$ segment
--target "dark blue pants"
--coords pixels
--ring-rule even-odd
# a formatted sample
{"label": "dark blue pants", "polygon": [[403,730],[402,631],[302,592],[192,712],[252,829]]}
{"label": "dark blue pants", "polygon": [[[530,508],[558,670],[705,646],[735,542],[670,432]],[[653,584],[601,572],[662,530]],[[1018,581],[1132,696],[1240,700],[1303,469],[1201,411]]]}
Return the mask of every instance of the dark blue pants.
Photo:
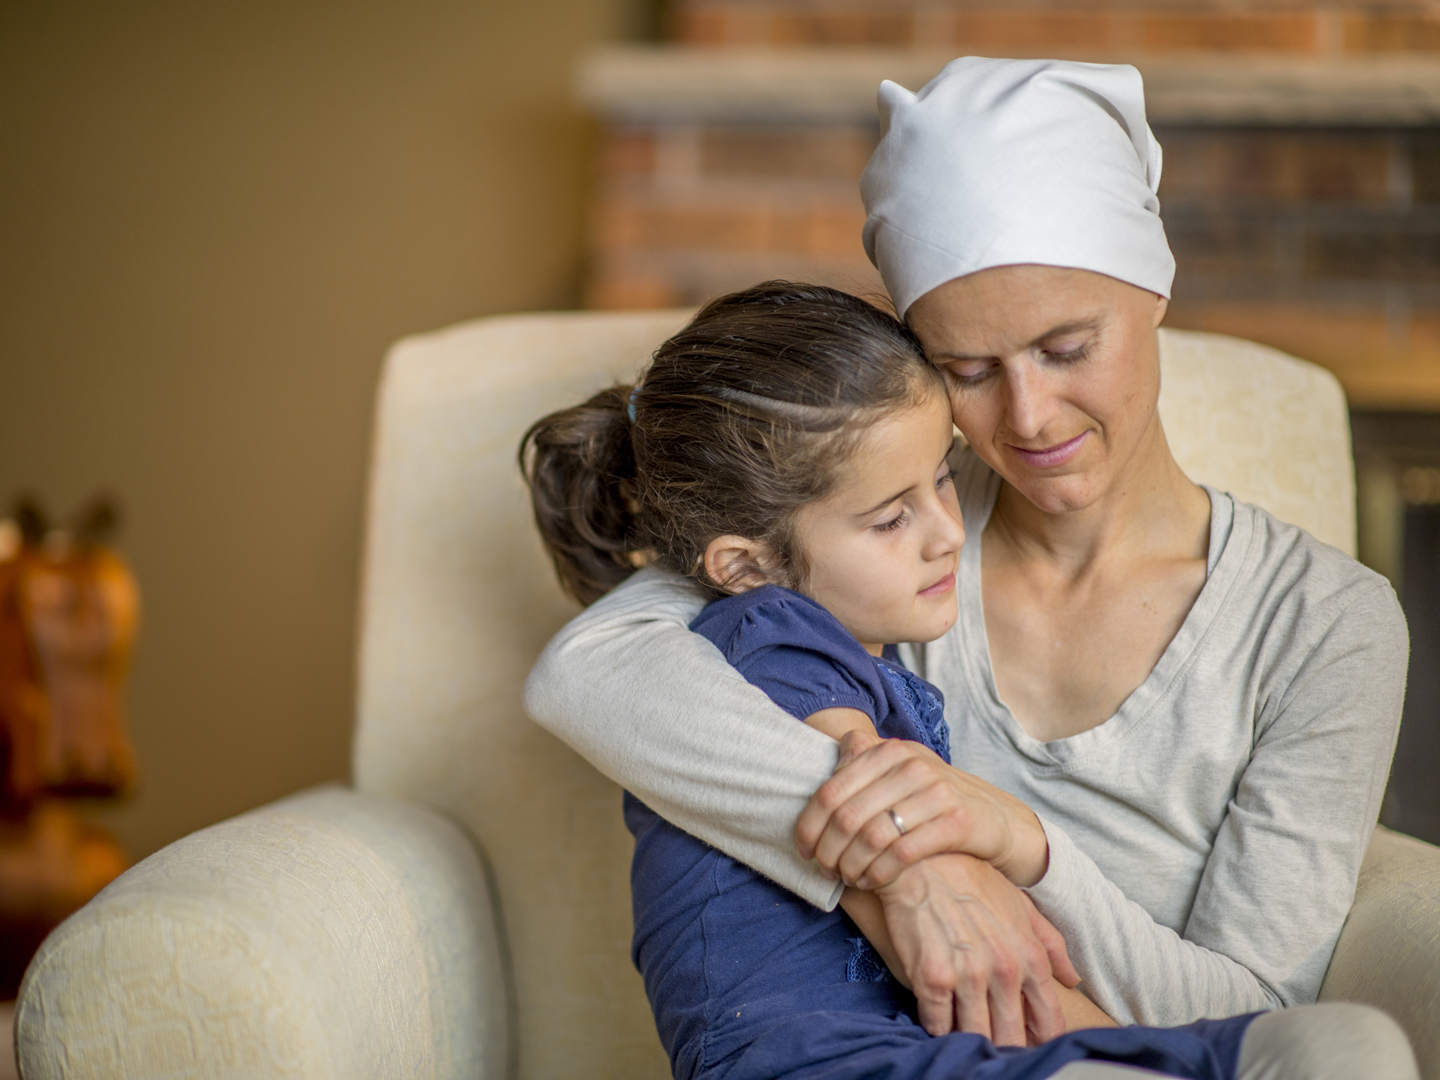
{"label": "dark blue pants", "polygon": [[1000,1048],[981,1036],[961,1034],[932,1037],[906,1016],[892,1017],[850,1012],[817,1012],[792,1017],[765,1032],[741,1051],[705,1072],[705,1080],[1038,1080],[1049,1077],[1070,1062],[1084,1059],[1122,1064],[1195,1080],[1234,1080],[1244,1031],[1258,1013],[1222,1020],[1204,1020],[1176,1028],[1121,1027],[1086,1030],[1067,1034],[1034,1049]]}

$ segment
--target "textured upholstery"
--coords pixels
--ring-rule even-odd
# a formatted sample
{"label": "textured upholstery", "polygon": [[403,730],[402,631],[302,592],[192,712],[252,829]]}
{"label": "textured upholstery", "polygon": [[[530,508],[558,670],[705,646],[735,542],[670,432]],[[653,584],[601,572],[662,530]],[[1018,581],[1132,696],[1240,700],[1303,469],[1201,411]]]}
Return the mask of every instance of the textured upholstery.
{"label": "textured upholstery", "polygon": [[1192,479],[1227,490],[1241,500],[1261,505],[1283,520],[1302,526],[1317,538],[1354,556],[1356,548],[1354,472],[1346,400],[1338,381],[1327,370],[1259,344],[1217,334],[1161,330],[1162,389],[1159,409],[1174,457]]}
{"label": "textured upholstery", "polygon": [[472,843],[457,826],[415,805],[338,789],[323,789],[278,803],[186,837],[131,869],[48,938],[27,974],[17,1016],[17,1053],[25,1080],[190,1080],[424,1078],[438,1080],[498,1080],[505,1075],[508,1022],[504,974],[483,871]]}
{"label": "textured upholstery", "polygon": [[[146,1039],[154,1062],[193,1052],[197,1032],[229,1048],[226,1053],[264,1055],[250,1076],[461,1075],[448,1067],[467,1053],[494,1053],[498,988],[503,985],[492,964],[462,962],[429,983],[430,1027],[376,1004],[419,997],[420,965],[403,962],[398,937],[376,937],[379,955],[319,954],[307,939],[331,936],[360,950],[388,891],[400,922],[419,927],[415,954],[428,956],[471,933],[457,958],[487,956],[490,911],[470,864],[449,845],[442,855],[416,847],[415,861],[434,859],[444,915],[417,922],[413,890],[359,879],[393,874],[392,860],[410,844],[401,799],[431,806],[464,825],[491,863],[514,974],[518,1077],[624,1079],[668,1076],[638,977],[628,959],[630,839],[620,819],[620,791],[522,714],[521,685],[539,649],[576,609],[561,595],[531,525],[514,453],[525,426],[614,379],[631,376],[687,313],[573,314],[495,318],[400,342],[391,352],[379,397],[363,588],[359,713],[353,767],[374,827],[295,826],[280,840],[265,815],[287,813],[285,803],[175,844],[124,877],[48,942],[27,982],[18,1025],[29,1080],[59,1075],[57,1061],[102,1060],[116,1023],[176,1035]],[[1167,332],[1162,337],[1162,409],[1176,456],[1194,477],[1270,508],[1344,550],[1354,550],[1353,485],[1344,399],[1328,373],[1253,344],[1202,334]],[[1438,921],[1434,885],[1413,885],[1403,864],[1440,855],[1422,844],[1397,854],[1389,846],[1374,849],[1352,924],[1341,939],[1363,969],[1366,955],[1389,956],[1402,946],[1432,957]],[[254,899],[293,874],[341,879],[365,904],[266,905]],[[1367,982],[1337,973],[1326,993],[1384,1002],[1385,978]],[[470,865],[474,926],[457,930],[455,865]],[[188,939],[183,957],[156,925],[214,926],[213,942]],[[305,1070],[289,1063],[327,1039],[353,1052],[341,1070],[314,1050]],[[226,1013],[227,1001],[312,1001],[304,1008]],[[262,861],[259,882],[231,902],[229,879]],[[242,1039],[245,1024],[275,1023],[261,1051]],[[1404,905],[1408,923],[1387,937],[1388,904]],[[435,993],[448,995],[448,1029],[436,1017]],[[1420,1001],[1440,980],[1404,983]],[[197,981],[188,960],[192,947],[209,982]],[[343,1038],[364,1015],[376,1030]],[[476,1033],[462,1040],[463,1018],[472,1015]],[[361,1002],[333,990],[342,978]],[[426,1049],[426,1038],[462,1048]],[[1376,857],[1394,872],[1370,873]]]}
{"label": "textured upholstery", "polygon": [[355,780],[365,790],[426,800],[461,819],[479,839],[495,870],[514,962],[522,1078],[667,1077],[669,1073],[628,947],[630,932],[628,865],[633,843],[620,818],[620,790],[523,714],[522,681],[545,642],[578,609],[561,595],[533,527],[514,454],[525,427],[546,412],[572,403],[615,378],[631,379],[656,345],[684,322],[685,312],[502,317],[397,344],[383,379],[376,435],[366,559]]}
{"label": "textured upholstery", "polygon": [[1440,848],[1378,827],[1362,867],[1356,899],[1340,937],[1320,995],[1321,1000],[1361,1002],[1381,1007],[1401,1023],[1410,1038],[1425,1080],[1440,1080]]}

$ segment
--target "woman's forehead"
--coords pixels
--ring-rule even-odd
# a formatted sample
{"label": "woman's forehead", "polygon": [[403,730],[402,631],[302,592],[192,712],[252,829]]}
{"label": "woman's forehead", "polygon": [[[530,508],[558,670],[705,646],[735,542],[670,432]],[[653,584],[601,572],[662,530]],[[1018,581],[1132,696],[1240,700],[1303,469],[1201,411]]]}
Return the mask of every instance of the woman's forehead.
{"label": "woman's forehead", "polygon": [[907,314],[907,321],[930,353],[988,354],[1027,346],[1044,337],[1092,329],[1119,308],[1128,307],[1127,301],[1155,295],[1093,271],[1029,265],[992,268],[949,281],[918,299]]}

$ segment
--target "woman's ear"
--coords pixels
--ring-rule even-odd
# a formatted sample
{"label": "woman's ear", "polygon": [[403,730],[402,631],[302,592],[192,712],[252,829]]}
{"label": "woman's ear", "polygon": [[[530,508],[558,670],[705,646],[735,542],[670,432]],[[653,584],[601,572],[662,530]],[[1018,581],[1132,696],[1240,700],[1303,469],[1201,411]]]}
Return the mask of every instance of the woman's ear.
{"label": "woman's ear", "polygon": [[1157,302],[1153,318],[1152,326],[1157,329],[1161,324],[1168,308],[1168,298],[1157,294]]}
{"label": "woman's ear", "polygon": [[764,585],[773,583],[773,574],[780,561],[770,544],[734,535],[725,535],[716,538],[708,544],[703,557],[704,568],[709,580],[725,591],[734,594],[746,592]]}

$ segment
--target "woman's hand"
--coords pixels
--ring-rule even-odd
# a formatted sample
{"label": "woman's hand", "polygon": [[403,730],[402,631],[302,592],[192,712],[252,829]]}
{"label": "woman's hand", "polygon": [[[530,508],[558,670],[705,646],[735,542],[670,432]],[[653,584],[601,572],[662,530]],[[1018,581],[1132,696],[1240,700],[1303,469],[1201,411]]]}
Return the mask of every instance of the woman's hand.
{"label": "woman's hand", "polygon": [[[842,739],[840,764],[832,778],[818,789],[797,820],[796,839],[802,857],[815,858],[824,871],[860,888],[875,889],[895,881],[900,872],[940,853],[964,853],[989,862],[1012,882],[1023,887],[1037,883],[1048,865],[1048,843],[1035,814],[1023,803],[979,778],[953,768],[918,742],[897,739],[883,740],[861,731],[852,731]],[[901,834],[891,812],[905,824]]]}
{"label": "woman's hand", "polygon": [[[1038,986],[1022,987],[1025,1035],[1030,1045],[1037,1045],[1058,1034],[1053,1027],[1053,1017],[1046,1012],[1049,993],[1056,995],[1064,1032],[1115,1025],[1114,1021],[1074,986],[1075,976],[1060,935],[1035,909],[1028,897],[1020,893],[1028,919],[1028,928],[1045,950],[1051,972],[1059,971],[1067,981],[1063,983],[1051,975],[1048,994]],[[886,921],[886,908],[877,894],[850,888],[845,889],[840,904],[881,956],[896,979],[913,992],[915,984],[902,961]],[[987,988],[986,999],[992,1033],[999,1044],[1006,1044],[1015,1034],[1011,1024],[996,1021],[997,1010],[989,1005],[990,995]],[[938,1003],[943,992],[933,986],[926,999],[937,1001],[933,1016],[939,1021],[947,1019],[953,1025],[957,1010]],[[955,968],[955,982],[959,986],[974,963],[974,949],[961,949],[962,965]],[[931,1010],[927,1005],[924,1016],[931,1020]],[[953,868],[950,877],[965,867]],[[960,1009],[970,1016],[974,1010]]]}
{"label": "woman's hand", "polygon": [[875,891],[882,905],[888,942],[882,954],[899,962],[903,980],[916,996],[921,1024],[933,1036],[959,1031],[987,1036],[998,1045],[1022,1046],[1056,1037],[1068,1028],[1059,988],[1079,983],[1059,933],[1037,912],[1028,898],[984,861],[961,855],[940,855],[904,870],[888,885]]}

